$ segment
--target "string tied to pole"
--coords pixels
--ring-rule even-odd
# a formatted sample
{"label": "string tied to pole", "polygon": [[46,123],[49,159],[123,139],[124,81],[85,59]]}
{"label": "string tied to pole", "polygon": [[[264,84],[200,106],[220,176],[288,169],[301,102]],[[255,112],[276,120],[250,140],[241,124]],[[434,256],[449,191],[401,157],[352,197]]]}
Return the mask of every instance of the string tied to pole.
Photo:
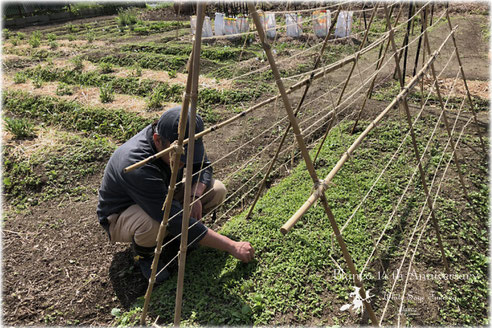
{"label": "string tied to pole", "polygon": [[171,144],[170,157],[170,163],[171,171],[173,168],[175,159],[182,155],[184,152],[184,148],[183,146],[178,144],[178,139]]}

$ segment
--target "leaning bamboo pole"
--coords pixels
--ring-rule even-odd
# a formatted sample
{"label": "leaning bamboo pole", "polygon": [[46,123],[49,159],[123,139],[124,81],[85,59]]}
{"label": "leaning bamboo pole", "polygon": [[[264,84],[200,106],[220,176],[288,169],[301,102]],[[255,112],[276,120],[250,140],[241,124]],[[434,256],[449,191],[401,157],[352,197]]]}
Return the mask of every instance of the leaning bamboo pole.
{"label": "leaning bamboo pole", "polygon": [[[314,80],[324,77],[327,74],[337,70],[354,61],[356,56],[361,56],[375,48],[387,39],[388,35],[387,34],[369,46],[358,52],[344,58],[334,63],[327,66],[314,74],[313,79]],[[195,136],[198,139],[212,132],[230,124],[235,121],[260,108],[281,98],[280,93],[275,96],[273,96],[220,123],[203,130]],[[173,147],[169,147],[139,162],[125,168],[124,173],[130,172],[145,165],[146,164],[155,160],[163,156],[173,150]],[[289,94],[299,89],[309,83],[311,77],[309,77],[289,87],[285,92]],[[183,144],[184,145],[188,144],[188,139],[184,139]]]}
{"label": "leaning bamboo pole", "polygon": [[[318,67],[321,62],[322,57],[324,52],[329,38],[334,29],[341,7],[339,6],[334,17],[324,41],[316,60],[311,74],[308,83],[306,83],[305,88],[300,100],[294,113],[296,117],[302,106],[306,97],[308,91],[314,79],[314,72]],[[259,198],[261,194],[272,169],[276,161],[287,136],[291,127],[290,122],[285,130],[281,140],[266,172],[261,182],[258,190],[248,212],[246,218],[251,218],[251,215]]]}
{"label": "leaning bamboo pole", "polygon": [[377,117],[373,120],[352,144],[345,152],[340,159],[318,187],[311,195],[308,199],[285,224],[281,227],[281,231],[283,234],[287,234],[295,224],[306,212],[324,193],[334,177],[353,153],[360,145],[361,143],[386,115],[389,111],[399,104],[429,68],[430,67],[430,63],[434,61],[442,48],[442,45],[441,48],[433,53],[429,60],[409,83]]}
{"label": "leaning bamboo pole", "polygon": [[[201,47],[202,27],[205,16],[205,11],[206,3],[200,1],[197,5],[197,28],[193,53],[193,69],[191,95],[191,106],[188,121],[188,135],[189,142],[187,150],[186,167],[186,172],[185,181],[182,220],[181,237],[180,244],[178,274],[175,307],[174,326],[179,326],[181,320],[183,291],[184,287],[184,277],[186,260],[186,256],[188,244],[188,233],[191,208],[190,204],[191,200],[191,196],[194,156],[196,117],[196,112],[198,97],[198,86],[200,67],[200,55]],[[184,121],[183,126],[187,121],[181,117],[180,122]]]}
{"label": "leaning bamboo pole", "polygon": [[[473,113],[474,121],[476,128],[480,141],[483,152],[487,155],[488,153],[486,147],[479,129],[479,126],[475,109],[473,103],[471,95],[468,87],[466,78],[461,60],[458,49],[456,41],[454,34],[452,38],[460,70],[463,80],[471,112]],[[446,16],[448,24],[449,30],[453,30],[448,9],[446,7]]]}
{"label": "leaning bamboo pole", "polygon": [[[336,110],[343,98],[343,96],[354,71],[354,70],[358,63],[359,57],[357,56],[354,61],[350,71],[346,79],[334,109],[334,114],[330,119],[324,135],[319,145],[316,153],[312,162],[316,162],[316,161],[324,143],[332,126],[334,121],[337,114]],[[359,52],[363,48],[368,36],[374,17],[376,16],[379,3],[376,3],[374,8],[369,22],[362,41],[359,47]]]}
{"label": "leaning bamboo pole", "polygon": [[[313,163],[311,160],[296,118],[294,114],[289,100],[273,56],[270,45],[266,40],[265,34],[258,14],[253,4],[249,1],[248,9],[254,20],[261,43],[266,54],[283,101],[290,122],[293,130],[302,156],[305,162],[308,171],[314,183],[318,185],[319,181]],[[338,227],[332,212],[324,194],[320,196],[324,209],[327,214],[348,266],[353,276],[355,285],[360,288],[360,296],[362,297],[364,306],[373,324],[377,325],[378,321],[375,315],[371,305],[367,300],[365,290],[361,281],[358,276],[357,271],[350,255],[343,239],[340,234]]]}
{"label": "leaning bamboo pole", "polygon": [[[416,138],[406,97],[404,97],[401,103],[405,112],[408,125],[409,125],[410,132],[415,155],[419,170],[421,180],[424,191],[426,197],[426,201],[431,213],[433,226],[435,231],[444,266],[448,274],[449,272],[449,266],[445,255],[445,251],[442,243],[440,231],[434,209],[429,197],[430,193],[428,189],[425,172],[424,171],[420,159],[420,153],[417,145]],[[400,84],[400,88],[404,88],[403,82],[404,80],[399,64],[398,57],[399,57],[398,52],[394,38],[393,30],[388,13],[387,5],[384,5],[386,17],[390,31],[389,36],[391,41],[393,50],[395,54],[395,61],[398,77]]]}
{"label": "leaning bamboo pole", "polygon": [[[450,138],[451,149],[454,159],[455,164],[457,169],[459,180],[463,190],[466,199],[472,206],[472,202],[468,195],[466,186],[461,170],[460,163],[458,158],[459,154],[454,141],[451,135],[451,130],[447,115],[447,112],[441,95],[438,78],[433,63],[431,66],[431,70],[436,89],[436,91],[440,105],[447,133]],[[428,34],[426,30],[427,24],[424,13],[425,12],[421,13],[424,30],[424,44],[428,54],[431,51]],[[426,9],[425,13],[428,11]]]}
{"label": "leaning bamboo pole", "polygon": [[[189,61],[187,82],[183,99],[178,130],[178,140],[173,146],[168,148],[170,152],[172,149],[174,152],[174,159],[171,168],[171,175],[169,187],[163,207],[164,211],[163,219],[160,224],[152,267],[149,283],[145,296],[144,306],[140,320],[140,324],[144,325],[148,309],[157,271],[159,258],[162,251],[162,246],[163,240],[166,235],[166,229],[171,209],[171,205],[174,195],[176,183],[180,162],[180,157],[183,152],[183,148],[186,125],[186,120],[188,113],[188,109],[190,101],[192,84],[192,78],[194,71],[191,61]],[[197,19],[197,26],[200,37],[201,35],[203,20]],[[193,49],[190,58],[194,58],[194,51]],[[200,41],[196,35],[195,37],[195,42]]]}

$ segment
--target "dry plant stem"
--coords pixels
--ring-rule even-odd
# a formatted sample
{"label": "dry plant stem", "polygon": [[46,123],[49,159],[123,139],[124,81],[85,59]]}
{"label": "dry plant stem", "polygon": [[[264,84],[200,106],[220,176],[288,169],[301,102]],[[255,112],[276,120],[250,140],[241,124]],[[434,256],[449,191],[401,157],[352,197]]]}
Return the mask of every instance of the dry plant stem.
{"label": "dry plant stem", "polygon": [[[321,59],[325,50],[328,40],[333,30],[338,17],[339,13],[341,9],[339,5],[331,25],[323,43],[322,47],[316,59],[313,69],[300,100],[294,113],[296,117],[306,97],[308,91],[314,78],[314,72],[318,67],[321,62]],[[246,217],[251,219],[251,215],[260,196],[262,192],[266,182],[282,148],[286,138],[291,128],[290,122],[285,130],[281,140],[278,147],[262,180],[259,188],[256,194],[253,202]],[[294,156],[291,156],[292,160],[293,160]]]}
{"label": "dry plant stem", "polygon": [[301,207],[281,228],[282,233],[286,234],[307,210],[314,204],[327,188],[331,181],[344,164],[358,147],[368,134],[372,131],[388,112],[398,104],[403,101],[403,99],[419,80],[429,67],[431,62],[435,60],[440,50],[439,51],[435,51],[429,60],[420,71],[409,83],[393,100],[366,128],[353,143],[342,156],[317,189]]}
{"label": "dry plant stem", "polygon": [[[196,111],[198,95],[198,86],[200,66],[200,57],[202,30],[203,23],[205,16],[205,8],[206,4],[200,1],[197,5],[197,27],[193,49],[191,100],[191,107],[188,119],[186,114],[180,117],[180,127],[185,125],[188,120],[189,142],[187,152],[186,173],[184,194],[183,209],[182,225],[179,256],[179,261],[177,285],[175,308],[174,326],[179,326],[181,319],[182,301],[184,282],[185,265],[188,239],[188,229],[191,210],[190,206],[192,182],[192,169],[193,165],[196,119]],[[179,163],[179,157],[174,160]],[[181,138],[184,138],[184,130]]]}
{"label": "dry plant stem", "polygon": [[[318,185],[319,181],[305,144],[295,116],[292,110],[291,105],[286,92],[272,54],[270,45],[266,41],[265,35],[258,15],[253,4],[248,2],[248,9],[252,16],[257,29],[260,40],[269,62],[283,101],[299,147],[309,173],[314,183]],[[324,208],[329,218],[340,245],[346,261],[353,275],[356,286],[360,287],[360,294],[364,301],[364,305],[373,324],[377,325],[378,322],[370,304],[366,300],[366,294],[362,284],[358,277],[354,264],[343,240],[339,233],[337,225],[330,208],[329,207],[324,192],[321,196],[321,200]]]}
{"label": "dry plant stem", "polygon": [[[477,118],[476,113],[471,96],[467,83],[463,67],[459,53],[455,37],[453,34],[452,38],[460,70],[462,76],[468,99],[470,107],[471,112],[473,113],[474,121],[478,135],[480,139],[481,146],[484,153],[487,157],[488,152],[485,146],[479,126]],[[448,9],[446,7],[446,16],[448,24],[450,30],[454,30],[453,29],[450,18]]]}
{"label": "dry plant stem", "polygon": [[[346,79],[343,87],[336,104],[335,109],[335,113],[331,118],[329,122],[322,140],[320,144],[314,157],[313,162],[317,162],[316,161],[324,143],[336,117],[338,116],[336,110],[342,99],[349,82],[352,76],[354,70],[357,65],[358,60],[360,56],[356,56],[350,71]],[[376,15],[379,4],[377,2],[374,8],[369,22],[362,41],[359,47],[359,52],[363,48],[368,36],[370,28],[372,24],[373,20]]]}
{"label": "dry plant stem", "polygon": [[[179,124],[178,139],[177,145],[168,148],[169,150],[175,150],[175,154],[171,169],[171,177],[168,192],[163,206],[164,208],[164,214],[159,229],[155,251],[154,259],[152,265],[151,275],[145,297],[144,305],[139,323],[144,326],[151,295],[155,281],[159,259],[162,249],[162,244],[163,240],[166,235],[166,228],[170,213],[172,200],[173,200],[176,185],[177,175],[179,170],[180,156],[183,151],[183,143],[186,124],[185,125],[186,119],[181,119]],[[188,60],[188,75],[181,111],[181,118],[187,118],[188,110],[190,99],[190,95],[192,83],[193,68],[191,65],[191,60]],[[194,50],[190,55],[190,59],[194,57]],[[128,172],[126,168],[124,172]]]}
{"label": "dry plant stem", "polygon": [[[445,124],[446,130],[450,139],[451,149],[461,185],[463,189],[464,195],[470,204],[473,205],[471,200],[468,195],[466,185],[461,171],[460,164],[458,156],[459,154],[454,141],[451,137],[451,130],[448,119],[447,114],[443,100],[441,94],[439,84],[435,70],[434,66],[432,63],[431,68],[432,75],[436,85],[436,91],[443,115],[443,119]],[[424,30],[424,43],[428,53],[432,52],[431,51],[428,35],[425,30],[427,23],[425,17],[425,12],[421,13]]]}
{"label": "dry plant stem", "polygon": [[[332,72],[354,61],[356,56],[361,56],[375,48],[387,39],[387,35],[359,52],[355,53],[327,66],[318,72],[314,74],[313,80],[323,77],[328,73]],[[220,123],[210,127],[195,135],[197,139],[227,125],[252,112],[262,107],[279,99],[281,97],[279,94],[263,101],[232,117]],[[139,162],[125,168],[124,173],[130,172],[142,166],[163,156],[173,150],[173,147],[169,147]],[[304,86],[309,82],[310,78],[307,78],[293,85],[286,90],[286,93],[289,94],[299,89]],[[188,144],[188,139],[184,139],[183,144],[184,145]]]}
{"label": "dry plant stem", "polygon": [[[402,104],[406,115],[407,123],[408,123],[412,140],[412,144],[414,149],[416,160],[418,164],[422,185],[424,190],[428,206],[431,212],[433,225],[436,235],[438,242],[439,249],[440,249],[444,265],[447,273],[449,273],[449,266],[445,254],[444,248],[442,243],[441,236],[438,224],[432,203],[429,197],[429,192],[424,170],[423,169],[421,164],[419,151],[417,145],[416,139],[411,119],[411,116],[406,98],[405,96],[401,104]],[[395,63],[401,89],[405,88],[404,87],[403,82],[403,78],[402,73],[398,64],[398,56],[396,44],[394,40],[393,30],[390,23],[388,13],[387,6],[385,5],[386,20],[387,20],[390,31],[389,37],[391,41],[393,50],[395,54]],[[454,30],[450,33],[453,34]]]}

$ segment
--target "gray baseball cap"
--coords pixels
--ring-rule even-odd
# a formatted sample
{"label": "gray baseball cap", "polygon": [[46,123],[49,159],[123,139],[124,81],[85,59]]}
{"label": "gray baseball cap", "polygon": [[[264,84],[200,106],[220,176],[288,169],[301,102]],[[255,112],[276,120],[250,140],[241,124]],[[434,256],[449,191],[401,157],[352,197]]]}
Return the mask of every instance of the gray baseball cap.
{"label": "gray baseball cap", "polygon": [[[181,111],[181,106],[177,106],[168,110],[163,113],[158,121],[156,128],[156,132],[162,137],[167,140],[171,143],[178,139],[179,122]],[[195,140],[194,147],[194,163],[201,163],[202,159],[205,153],[203,142],[201,138]],[[196,115],[196,119],[195,134],[204,131],[204,126],[202,118],[198,115]],[[185,152],[181,157],[182,162],[186,163],[187,144],[184,148]],[[185,139],[188,138],[188,125],[186,123]],[[189,122],[189,111],[188,114],[188,119],[187,123]]]}

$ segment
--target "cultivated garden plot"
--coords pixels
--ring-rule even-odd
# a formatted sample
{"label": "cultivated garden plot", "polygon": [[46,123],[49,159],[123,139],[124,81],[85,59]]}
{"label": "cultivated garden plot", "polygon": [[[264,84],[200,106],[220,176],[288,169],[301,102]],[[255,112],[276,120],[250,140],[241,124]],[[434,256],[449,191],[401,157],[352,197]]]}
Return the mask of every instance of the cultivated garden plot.
{"label": "cultivated garden plot", "polygon": [[[264,9],[266,16],[275,12],[275,37],[266,39],[272,50],[266,50],[249,11],[249,30],[233,37],[205,37],[201,43],[197,106],[205,124],[204,142],[216,176],[229,190],[225,202],[202,221],[233,240],[249,240],[256,250],[255,260],[245,265],[223,252],[201,247],[187,254],[180,323],[206,325],[351,325],[355,324],[484,325],[488,323],[487,277],[488,263],[488,105],[488,6],[475,4],[446,6],[426,2],[416,5],[326,3],[318,8],[278,6]],[[148,283],[141,275],[128,245],[111,245],[96,219],[97,194],[105,165],[115,149],[170,108],[182,103],[188,77],[188,64],[194,44],[189,15],[176,14],[169,3],[156,7],[126,9],[117,15],[25,29],[3,31],[3,223],[4,321],[9,324],[90,325],[135,325],[140,322]],[[165,325],[174,323],[179,265],[171,250],[179,249],[179,241],[166,246],[162,255],[170,264],[171,279],[153,288],[146,315],[147,324]],[[280,229],[321,186],[357,273],[356,281],[321,201],[315,202],[284,235]],[[327,27],[328,38],[316,36],[313,20],[319,10],[330,10],[333,30]],[[288,107],[296,112],[296,120],[315,170],[310,172],[296,134],[289,128]],[[336,17],[341,13],[352,12],[351,36],[334,37]],[[287,36],[285,14],[300,15],[300,37]],[[367,294],[362,303],[354,285],[360,280]],[[394,61],[399,57],[404,76],[402,84]],[[213,19],[218,6],[210,3],[206,14]],[[278,81],[283,83],[290,106],[280,94]],[[313,172],[326,183],[313,185]],[[277,81],[272,67],[272,57],[281,79]],[[416,162],[416,152],[421,156],[421,172]],[[408,125],[406,102],[413,126]],[[394,30],[388,33],[387,15]],[[433,221],[438,223],[439,239]]]}

